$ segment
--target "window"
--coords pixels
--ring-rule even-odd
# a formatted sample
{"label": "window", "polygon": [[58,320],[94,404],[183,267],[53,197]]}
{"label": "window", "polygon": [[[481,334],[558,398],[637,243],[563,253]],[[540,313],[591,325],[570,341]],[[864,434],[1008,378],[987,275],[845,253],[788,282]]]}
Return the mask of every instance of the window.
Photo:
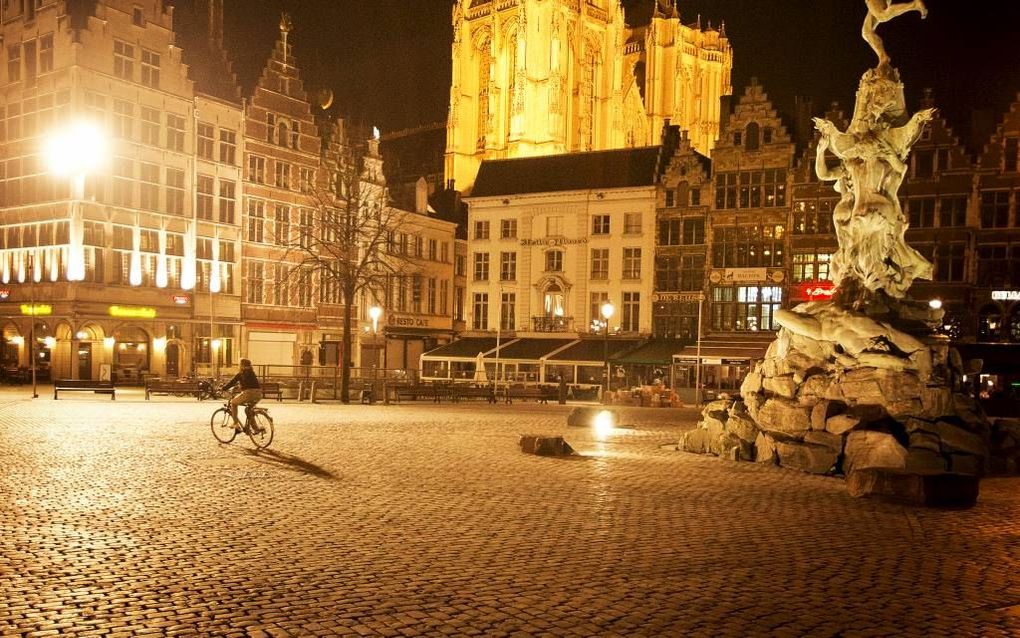
{"label": "window", "polygon": [[474,253],[474,281],[487,281],[489,278],[489,253]]}
{"label": "window", "polygon": [[705,220],[702,218],[696,218],[694,219],[687,219],[683,220],[683,245],[699,245],[705,243]]}
{"label": "window", "polygon": [[249,155],[248,162],[248,179],[249,181],[261,184],[265,184],[265,158],[255,155]]}
{"label": "window", "polygon": [[741,146],[743,140],[742,136],[742,132],[737,132],[733,133],[733,146]]}
{"label": "window", "polygon": [[549,237],[556,237],[562,235],[562,216],[551,216],[546,218],[546,235]]}
{"label": "window", "polygon": [[414,238],[414,253],[413,253],[416,258],[421,258],[423,255],[423,239],[420,235],[415,235]]}
{"label": "window", "polygon": [[506,331],[511,331],[515,330],[515,310],[516,294],[512,292],[503,292],[501,296],[500,321],[500,329]]}
{"label": "window", "polygon": [[925,198],[913,198],[908,200],[908,214],[910,227],[917,228],[933,228],[935,217],[935,197],[927,197]]}
{"label": "window", "polygon": [[1003,245],[997,246],[978,246],[978,285],[984,287],[1009,285],[1009,278],[1010,264],[1007,258],[1007,247]]}
{"label": "window", "polygon": [[935,151],[932,149],[919,150],[913,153],[914,169],[914,178],[929,178],[933,176],[934,172]]}
{"label": "window", "polygon": [[185,179],[185,174],[183,170],[168,167],[166,170],[166,209],[168,213],[182,215],[184,211],[185,189],[184,191]]}
{"label": "window", "polygon": [[270,143],[274,143],[275,139],[276,124],[277,120],[275,113],[267,113],[267,128],[266,141]]}
{"label": "window", "polygon": [[606,235],[610,233],[610,215],[606,214],[602,215],[594,215],[592,218],[592,235]]}
{"label": "window", "polygon": [[1009,137],[1004,140],[1004,149],[1003,170],[1006,172],[1016,172],[1018,169],[1018,146],[1020,146],[1020,140],[1015,137]]}
{"label": "window", "polygon": [[767,144],[772,143],[773,139],[773,128],[765,126],[762,130],[762,143]]}
{"label": "window", "polygon": [[439,292],[439,314],[447,317],[449,310],[449,281],[444,279],[439,282],[440,287]]}
{"label": "window", "polygon": [[236,197],[235,199],[236,185],[233,181],[220,180],[219,205],[219,222],[226,224],[235,224],[235,217]]}
{"label": "window", "polygon": [[206,220],[213,220],[214,208],[214,181],[213,177],[206,175],[198,175],[197,180],[197,209],[196,214],[199,219]]}
{"label": "window", "polygon": [[159,210],[159,177],[160,169],[159,165],[144,162],[140,164],[140,208],[148,210]]}
{"label": "window", "polygon": [[833,231],[832,224],[832,211],[835,200],[807,200],[796,202],[794,208],[794,218],[793,235],[809,235],[818,234],[831,235]]}
{"label": "window", "polygon": [[784,225],[745,225],[741,226],[717,227],[714,232],[713,267],[784,267]]}
{"label": "window", "polygon": [[671,189],[667,189],[665,192],[665,204],[664,204],[666,208],[671,208],[675,206],[675,192]]}
{"label": "window", "polygon": [[712,326],[714,330],[747,331],[774,330],[776,326],[774,319],[775,312],[781,307],[782,291],[781,287],[718,287],[713,289]]}
{"label": "window", "polygon": [[134,7],[132,13],[132,23],[136,26],[144,26],[145,24],[144,15],[143,10],[139,7]]}
{"label": "window", "polygon": [[624,248],[623,253],[623,279],[640,279],[641,275],[641,248]]}
{"label": "window", "polygon": [[263,242],[264,238],[265,202],[261,200],[248,199],[247,222],[247,240],[250,242]]}
{"label": "window", "polygon": [[830,281],[830,263],[831,257],[830,253],[810,252],[793,253],[793,282],[805,282]]}
{"label": "window", "polygon": [[185,120],[183,116],[168,113],[166,118],[167,122],[167,136],[166,145],[169,150],[180,152],[184,152],[185,128]]}
{"label": "window", "polygon": [[275,227],[274,241],[277,245],[284,246],[288,244],[290,240],[290,207],[278,203],[275,207],[274,223]]}
{"label": "window", "polygon": [[965,275],[965,265],[966,245],[962,243],[954,243],[952,244],[942,244],[936,247],[935,272],[934,281],[949,282],[963,282]]}
{"label": "window", "polygon": [[280,161],[275,161],[275,178],[274,185],[278,188],[290,189],[291,183],[291,165]]}
{"label": "window", "polygon": [[966,226],[967,196],[953,196],[951,197],[942,197],[939,202],[940,214],[940,218],[939,222],[941,227],[947,227]]}
{"label": "window", "polygon": [[160,84],[160,55],[154,52],[143,49],[141,53],[141,83],[146,86],[159,89]]}
{"label": "window", "polygon": [[490,226],[489,221],[476,221],[474,226],[475,228],[475,232],[474,239],[489,239],[490,235]]}
{"label": "window", "polygon": [[133,80],[134,60],[134,47],[122,41],[114,40],[114,76],[131,81]]}
{"label": "window", "polygon": [[307,167],[300,167],[300,188],[302,192],[307,193],[313,192],[315,185],[315,170]]}
{"label": "window", "polygon": [[623,304],[621,320],[621,329],[625,332],[638,332],[640,328],[640,292],[623,292]]}
{"label": "window", "polygon": [[53,51],[54,47],[53,34],[47,34],[39,38],[39,73],[47,73],[53,71],[54,55]]}
{"label": "window", "polygon": [[624,235],[637,235],[642,233],[642,214],[639,212],[624,213]]}
{"label": "window", "polygon": [[114,100],[114,132],[115,136],[125,139],[131,139],[133,134],[133,125],[134,107],[133,103],[122,100]]}
{"label": "window", "polygon": [[113,195],[113,203],[119,206],[132,207],[134,202],[133,198],[134,176],[134,164],[130,159],[122,158],[116,158],[114,161],[112,181]]}
{"label": "window", "polygon": [[689,191],[690,201],[690,206],[700,206],[701,202],[701,193],[700,188],[694,187]]}
{"label": "window", "polygon": [[16,44],[7,47],[7,61],[8,82],[16,82],[20,81],[21,57],[21,44]]}
{"label": "window", "polygon": [[500,281],[515,281],[517,277],[516,278],[517,252],[502,252],[500,260]]}
{"label": "window", "polygon": [[473,296],[474,303],[473,304],[472,329],[477,330],[488,330],[488,293],[475,293]]}
{"label": "window", "polygon": [[225,129],[219,129],[220,138],[219,155],[219,162],[227,164],[234,165],[236,161],[236,131]]}
{"label": "window", "polygon": [[593,324],[597,321],[601,323],[604,319],[601,315],[601,309],[603,305],[609,301],[609,296],[608,292],[590,292],[590,317]]}
{"label": "window", "polygon": [[210,160],[214,160],[214,127],[210,124],[199,122],[197,125],[197,153],[199,157]]}
{"label": "window", "polygon": [[500,237],[503,239],[513,239],[517,237],[517,219],[503,219],[501,222],[501,230]]}
{"label": "window", "polygon": [[438,240],[430,238],[428,241],[428,259],[431,261],[436,261],[438,257]]}
{"label": "window", "polygon": [[721,209],[744,208],[782,207],[786,206],[786,169],[767,169],[763,170],[720,173],[716,174],[716,208]]}
{"label": "window", "polygon": [[265,272],[264,263],[250,260],[247,264],[246,283],[247,287],[246,296],[246,302],[253,304],[262,304],[264,301],[264,283]]}
{"label": "window", "polygon": [[454,275],[460,277],[465,276],[466,272],[466,257],[463,255],[455,255],[455,262]]}
{"label": "window", "polygon": [[605,280],[609,278],[609,248],[602,249],[591,249],[591,279],[596,280]]}
{"label": "window", "polygon": [[756,151],[760,149],[760,127],[756,122],[751,122],[746,126],[745,131],[746,136],[744,145],[746,150],[751,151]]}
{"label": "window", "polygon": [[464,287],[456,286],[454,290],[454,320],[459,321],[464,321],[465,290]]}
{"label": "window", "polygon": [[558,250],[551,250],[545,253],[545,271],[550,272],[562,272],[563,268],[563,252]]}
{"label": "window", "polygon": [[160,142],[160,112],[156,109],[142,106],[141,109],[141,141],[145,144],[158,147]]}
{"label": "window", "polygon": [[981,193],[981,226],[984,228],[1007,227],[1009,222],[1008,216],[1009,208],[1009,191],[987,191]]}

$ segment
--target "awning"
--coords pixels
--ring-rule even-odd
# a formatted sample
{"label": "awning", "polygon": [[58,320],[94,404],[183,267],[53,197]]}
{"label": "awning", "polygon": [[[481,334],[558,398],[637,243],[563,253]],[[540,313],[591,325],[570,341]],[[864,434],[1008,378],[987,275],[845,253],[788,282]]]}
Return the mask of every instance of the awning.
{"label": "awning", "polygon": [[487,353],[496,348],[496,339],[485,337],[467,337],[439,347],[423,354],[424,358],[448,358],[475,359],[479,353]]}
{"label": "awning", "polygon": [[[508,343],[504,341],[505,345],[501,345],[498,355],[501,359],[523,360],[536,361],[576,341],[578,339],[521,338]],[[491,359],[497,357],[495,352],[485,357]]]}
{"label": "awning", "polygon": [[618,364],[647,365],[669,365],[673,360],[673,355],[680,353],[685,347],[685,341],[674,339],[652,339],[614,360]]}
{"label": "awning", "polygon": [[[759,333],[709,334],[702,338],[701,343],[700,355],[704,365],[748,365],[755,361],[763,359],[768,348],[775,339],[775,332],[757,332]],[[673,362],[679,364],[687,363],[692,364],[697,361],[698,353],[698,347],[696,343],[690,345],[680,353],[673,355]]]}
{"label": "awning", "polygon": [[964,362],[975,359],[983,360],[982,374],[999,374],[1020,375],[1020,343],[962,343],[953,345],[959,352]]}
{"label": "awning", "polygon": [[[595,338],[581,339],[581,340],[562,351],[551,356],[546,360],[552,363],[568,362],[591,363],[604,363],[606,343],[603,339]],[[628,352],[641,344],[642,340],[611,338],[608,341],[608,351],[610,360],[616,361],[616,357]]]}

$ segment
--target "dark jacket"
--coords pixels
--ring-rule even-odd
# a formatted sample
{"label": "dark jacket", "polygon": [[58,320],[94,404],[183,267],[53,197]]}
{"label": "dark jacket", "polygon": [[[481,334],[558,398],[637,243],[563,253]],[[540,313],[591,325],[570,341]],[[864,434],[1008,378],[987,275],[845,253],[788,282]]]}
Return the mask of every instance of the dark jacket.
{"label": "dark jacket", "polygon": [[228,383],[223,386],[223,389],[229,389],[239,382],[241,390],[257,389],[261,388],[260,384],[256,375],[252,368],[242,368]]}

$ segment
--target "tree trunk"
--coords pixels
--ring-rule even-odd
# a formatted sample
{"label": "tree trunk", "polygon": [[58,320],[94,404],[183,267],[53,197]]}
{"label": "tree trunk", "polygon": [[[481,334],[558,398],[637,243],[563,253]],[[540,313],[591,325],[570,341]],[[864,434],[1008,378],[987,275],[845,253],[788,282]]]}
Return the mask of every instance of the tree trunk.
{"label": "tree trunk", "polygon": [[341,373],[341,401],[345,404],[349,404],[350,375],[352,364],[352,310],[355,296],[354,292],[344,287],[343,333],[342,340]]}

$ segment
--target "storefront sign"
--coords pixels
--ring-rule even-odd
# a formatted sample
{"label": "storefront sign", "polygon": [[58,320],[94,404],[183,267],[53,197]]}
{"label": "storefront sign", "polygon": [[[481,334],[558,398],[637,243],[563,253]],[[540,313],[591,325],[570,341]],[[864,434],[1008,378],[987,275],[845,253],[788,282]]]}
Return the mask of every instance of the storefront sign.
{"label": "storefront sign", "polygon": [[762,282],[766,280],[768,276],[768,272],[766,268],[728,268],[712,270],[709,277],[712,283],[720,284],[735,283],[749,283]]}
{"label": "storefront sign", "polygon": [[187,305],[190,301],[190,296],[185,294],[172,295],[172,300],[175,304],[182,305]]}
{"label": "storefront sign", "polygon": [[653,293],[652,298],[652,302],[699,302],[704,300],[704,295],[700,292],[686,292],[682,293]]}
{"label": "storefront sign", "polygon": [[10,292],[11,292],[9,288],[0,288],[0,300],[5,300],[10,296]]}
{"label": "storefront sign", "polygon": [[799,298],[814,301],[828,300],[832,298],[836,290],[835,285],[830,282],[808,282],[800,285],[798,290],[799,294]]}
{"label": "storefront sign", "polygon": [[430,327],[429,319],[425,317],[393,316],[389,316],[388,325],[402,327],[426,328]]}
{"label": "storefront sign", "polygon": [[115,305],[109,307],[109,312],[110,316],[120,318],[133,318],[152,319],[156,317],[156,311],[154,308],[129,306],[119,306]]}
{"label": "storefront sign", "polygon": [[992,291],[990,299],[998,301],[1020,301],[1020,290],[998,290],[996,291]]}
{"label": "storefront sign", "polygon": [[529,247],[534,246],[561,246],[587,244],[588,238],[571,239],[560,237],[551,237],[547,238],[521,239],[521,246]]}
{"label": "storefront sign", "polygon": [[20,304],[20,310],[22,315],[31,316],[44,316],[52,314],[52,306],[47,304]]}

